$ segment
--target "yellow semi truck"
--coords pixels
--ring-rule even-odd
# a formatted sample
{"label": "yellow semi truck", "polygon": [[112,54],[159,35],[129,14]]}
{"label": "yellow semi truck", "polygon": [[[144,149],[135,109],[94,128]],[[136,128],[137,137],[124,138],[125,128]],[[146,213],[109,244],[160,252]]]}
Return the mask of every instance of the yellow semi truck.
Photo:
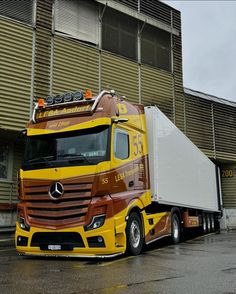
{"label": "yellow semi truck", "polygon": [[82,257],[112,257],[127,252],[136,256],[141,252],[143,245],[167,236],[171,237],[174,243],[178,243],[185,228],[201,228],[204,233],[217,229],[220,215],[221,199],[219,174],[214,164],[155,106],[145,107],[140,104],[131,104],[121,97],[117,97],[114,91],[103,91],[95,98],[90,91],[77,91],[72,93],[66,93],[41,99],[35,105],[32,117],[23,133],[26,137],[25,153],[21,169],[18,176],[19,188],[19,200],[15,239],[17,251],[21,254],[28,255],[73,256]]}

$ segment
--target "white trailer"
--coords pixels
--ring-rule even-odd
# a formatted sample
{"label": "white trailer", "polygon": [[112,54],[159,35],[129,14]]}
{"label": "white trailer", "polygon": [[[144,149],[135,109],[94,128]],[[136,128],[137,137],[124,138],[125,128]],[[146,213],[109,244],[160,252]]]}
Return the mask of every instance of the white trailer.
{"label": "white trailer", "polygon": [[[194,216],[199,219],[200,224],[203,223],[206,228],[214,225],[213,212],[219,213],[220,209],[221,197],[219,186],[219,173],[214,163],[207,158],[168,118],[155,106],[145,107],[145,112],[148,136],[149,166],[150,177],[152,197],[153,202],[165,205],[174,206],[187,209],[187,211],[192,211]],[[209,213],[204,218],[203,213]]]}

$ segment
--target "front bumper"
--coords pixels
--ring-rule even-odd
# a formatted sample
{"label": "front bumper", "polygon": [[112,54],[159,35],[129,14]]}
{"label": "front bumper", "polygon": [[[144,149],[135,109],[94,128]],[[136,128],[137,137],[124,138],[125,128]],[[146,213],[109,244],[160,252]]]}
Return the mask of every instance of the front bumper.
{"label": "front bumper", "polygon": [[[120,233],[115,235],[114,224],[114,219],[107,219],[102,227],[86,232],[82,226],[74,227],[61,230],[51,230],[31,227],[29,231],[22,230],[17,223],[16,226],[15,243],[17,252],[22,255],[44,256],[65,257],[82,257],[105,258],[111,258],[124,253],[126,250],[126,245],[125,234]],[[74,239],[70,239],[71,234],[80,236],[81,244],[74,243]],[[102,243],[96,242],[97,237]],[[35,242],[36,238],[38,242]],[[46,238],[45,236],[50,236]]]}

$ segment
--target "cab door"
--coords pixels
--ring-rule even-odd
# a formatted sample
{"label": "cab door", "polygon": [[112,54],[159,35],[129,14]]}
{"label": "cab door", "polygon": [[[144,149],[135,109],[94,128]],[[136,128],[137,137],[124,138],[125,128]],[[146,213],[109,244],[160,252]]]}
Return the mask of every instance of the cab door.
{"label": "cab door", "polygon": [[148,177],[147,172],[148,164],[147,149],[145,143],[145,134],[141,132],[134,130],[133,129],[131,140],[131,151],[133,155],[133,159],[134,179],[134,186],[135,190],[143,190],[148,189]]}
{"label": "cab door", "polygon": [[131,145],[132,132],[127,128],[120,125],[113,125],[112,137],[111,160],[111,168],[113,180],[113,189],[117,192],[121,192],[134,190],[134,178],[133,161]]}

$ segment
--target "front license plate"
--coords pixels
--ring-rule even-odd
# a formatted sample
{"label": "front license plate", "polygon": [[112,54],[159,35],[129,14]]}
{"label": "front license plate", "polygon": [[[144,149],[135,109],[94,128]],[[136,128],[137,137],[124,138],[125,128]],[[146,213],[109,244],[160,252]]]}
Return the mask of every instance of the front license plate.
{"label": "front license plate", "polygon": [[44,250],[57,251],[73,251],[73,244],[40,244],[40,250]]}
{"label": "front license plate", "polygon": [[58,251],[62,250],[61,245],[48,245],[48,248],[46,249],[51,250]]}

